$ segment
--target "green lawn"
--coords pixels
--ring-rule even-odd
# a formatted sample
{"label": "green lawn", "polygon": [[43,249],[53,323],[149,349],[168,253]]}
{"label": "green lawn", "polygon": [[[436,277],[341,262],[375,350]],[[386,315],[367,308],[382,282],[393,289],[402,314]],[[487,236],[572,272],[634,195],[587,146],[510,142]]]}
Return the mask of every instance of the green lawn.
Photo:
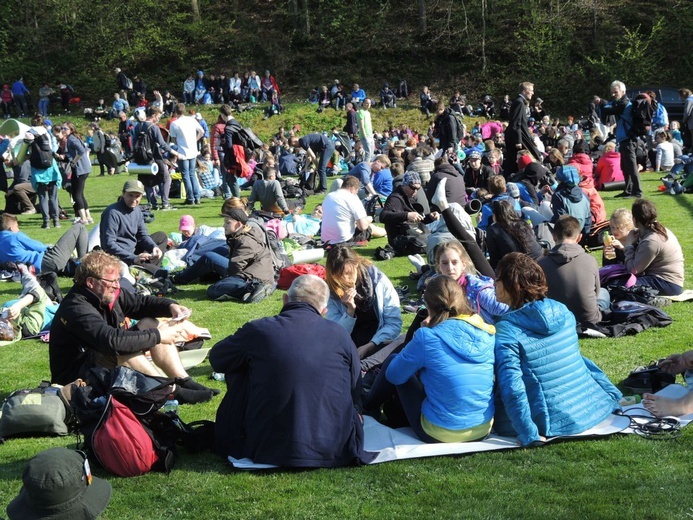
{"label": "green lawn", "polygon": [[[146,519],[191,518],[317,518],[321,517],[416,518],[691,518],[693,501],[690,497],[692,428],[675,441],[657,442],[632,436],[617,436],[606,440],[565,443],[538,449],[395,462],[371,467],[295,472],[239,473],[211,455],[182,455],[170,475],[156,473],[129,479],[116,478],[96,469],[96,475],[108,478],[115,491],[103,519],[128,519],[136,515]],[[618,384],[633,367],[688,348],[693,315],[690,304],[680,303],[666,308],[676,321],[669,327],[618,340],[583,340],[580,347]],[[281,291],[276,292],[269,300],[253,306],[205,301],[204,285],[186,286],[177,299],[194,310],[192,321],[210,329],[215,341],[225,337],[248,320],[277,313],[281,305]],[[23,341],[0,348],[0,398],[19,388],[36,386],[40,380],[49,378],[47,346],[37,341]],[[0,449],[0,512],[19,490],[22,468],[35,453],[52,446],[75,447],[76,437],[8,440]],[[644,192],[658,204],[661,221],[676,233],[686,253],[693,251],[693,200],[687,194],[676,197],[658,194],[658,174],[644,174]],[[125,177],[90,177],[85,190],[95,216],[117,197]],[[20,216],[21,228],[32,237],[48,243],[55,241],[63,230],[40,230],[41,216]],[[219,211],[221,200],[206,200],[191,212],[200,223],[220,225]],[[181,406],[180,413],[185,421],[214,417],[221,395],[205,405]],[[377,264],[398,285],[408,283],[409,262],[404,258]],[[174,231],[184,210],[157,214],[149,231]],[[206,362],[191,373],[202,382],[222,389],[224,385],[210,380],[211,366]],[[6,300],[18,293],[19,284],[0,284],[0,299]],[[359,251],[368,257],[385,242],[382,238]],[[605,193],[608,212],[623,204]],[[66,192],[60,192],[62,206],[70,206]],[[69,279],[62,279],[64,290],[70,287]],[[307,203],[310,210],[318,198]],[[687,265],[688,280],[693,275]]]}

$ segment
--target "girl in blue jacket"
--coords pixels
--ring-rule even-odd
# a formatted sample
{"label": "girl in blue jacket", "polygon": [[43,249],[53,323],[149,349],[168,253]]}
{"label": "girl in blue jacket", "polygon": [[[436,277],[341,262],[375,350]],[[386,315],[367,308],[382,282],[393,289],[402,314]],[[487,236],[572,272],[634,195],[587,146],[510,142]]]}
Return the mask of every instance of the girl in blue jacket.
{"label": "girl in blue jacket", "polygon": [[496,322],[495,358],[498,389],[505,410],[497,402],[496,432],[502,435],[516,434],[523,446],[545,441],[547,437],[578,434],[599,424],[618,408],[621,393],[598,367],[580,353],[574,315],[562,303],[546,298],[547,286],[544,272],[538,264],[524,253],[508,253],[498,264],[496,276],[496,298],[512,309]]}
{"label": "girl in blue jacket", "polygon": [[[390,358],[383,368],[371,392],[373,396],[384,395],[383,386],[388,382],[396,386],[396,390],[409,423],[418,437],[426,443],[479,441],[490,433],[493,422],[494,408],[493,386],[494,382],[493,368],[494,358],[493,350],[495,329],[472,312],[463,290],[455,279],[445,276],[438,276],[429,283],[424,294],[424,300],[429,313],[429,318],[400,353]],[[374,403],[363,403],[372,407]],[[383,381],[383,372],[387,381]]]}

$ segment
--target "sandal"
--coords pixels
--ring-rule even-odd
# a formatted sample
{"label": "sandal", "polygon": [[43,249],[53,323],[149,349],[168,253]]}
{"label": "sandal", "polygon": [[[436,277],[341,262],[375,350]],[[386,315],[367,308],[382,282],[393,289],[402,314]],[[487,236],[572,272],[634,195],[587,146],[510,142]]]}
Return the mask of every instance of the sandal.
{"label": "sandal", "polygon": [[401,300],[407,297],[408,296],[410,291],[408,286],[407,285],[403,285],[403,286],[396,288],[396,292],[400,299]]}

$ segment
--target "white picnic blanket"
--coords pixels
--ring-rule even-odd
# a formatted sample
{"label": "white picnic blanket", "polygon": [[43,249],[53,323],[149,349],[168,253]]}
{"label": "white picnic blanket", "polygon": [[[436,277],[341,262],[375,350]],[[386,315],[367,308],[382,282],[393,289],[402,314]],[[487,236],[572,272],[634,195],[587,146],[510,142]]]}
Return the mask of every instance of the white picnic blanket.
{"label": "white picnic blanket", "polygon": [[[517,438],[491,435],[482,441],[462,443],[425,443],[418,439],[410,427],[393,429],[379,423],[370,416],[364,417],[365,450],[372,452],[378,452],[378,456],[369,464],[377,464],[389,461],[447,455],[458,455],[517,448],[521,447]],[[550,438],[547,443],[576,439],[574,440],[607,436],[617,433],[635,433],[630,427],[630,420],[627,416],[613,414],[598,425],[584,432],[569,436]],[[247,458],[237,460],[229,455],[228,460],[236,469],[255,470],[276,468],[276,465],[258,464]],[[658,392],[658,395],[675,398],[684,395],[689,389],[680,385],[671,385]],[[650,414],[640,404],[624,408],[626,413],[648,415]],[[683,427],[693,420],[693,413],[679,418]]]}

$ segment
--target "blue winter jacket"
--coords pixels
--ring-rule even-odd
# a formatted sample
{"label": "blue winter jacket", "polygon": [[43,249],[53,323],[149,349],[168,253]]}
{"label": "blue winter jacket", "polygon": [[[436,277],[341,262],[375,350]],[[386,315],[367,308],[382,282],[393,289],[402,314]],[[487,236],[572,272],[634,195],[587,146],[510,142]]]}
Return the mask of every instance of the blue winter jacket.
{"label": "blue winter jacket", "polygon": [[444,321],[432,328],[423,327],[417,330],[409,343],[392,361],[386,372],[387,380],[396,385],[403,384],[418,372],[426,393],[422,406],[422,413],[427,420],[437,426],[452,430],[461,430],[481,425],[490,421],[494,414],[494,398],[493,394],[494,376],[494,327],[483,322],[480,316],[472,315]]}
{"label": "blue winter jacket", "polygon": [[[539,440],[541,436],[550,437],[580,433],[600,423],[619,407],[620,392],[597,366],[582,356],[579,349],[575,318],[564,304],[545,298],[527,304],[502,316],[496,324],[495,366],[499,394],[514,431],[523,446]],[[497,400],[496,432],[509,435],[502,408]]]}
{"label": "blue winter jacket", "polygon": [[[373,283],[376,301],[376,312],[378,317],[379,325],[377,330],[371,341],[376,344],[395,339],[401,334],[402,321],[399,298],[391,282],[383,272],[371,265],[367,270]],[[337,296],[331,293],[329,300],[325,317],[340,324],[351,335],[357,319],[348,314],[346,307]]]}
{"label": "blue winter jacket", "polygon": [[589,199],[578,185],[580,181],[580,175],[578,170],[572,166],[566,165],[558,168],[557,173],[557,178],[559,184],[554,193],[551,200],[553,215],[551,222],[555,223],[559,217],[565,214],[571,215],[577,219],[582,227],[582,233],[586,235],[590,233],[593,222],[590,207]]}

